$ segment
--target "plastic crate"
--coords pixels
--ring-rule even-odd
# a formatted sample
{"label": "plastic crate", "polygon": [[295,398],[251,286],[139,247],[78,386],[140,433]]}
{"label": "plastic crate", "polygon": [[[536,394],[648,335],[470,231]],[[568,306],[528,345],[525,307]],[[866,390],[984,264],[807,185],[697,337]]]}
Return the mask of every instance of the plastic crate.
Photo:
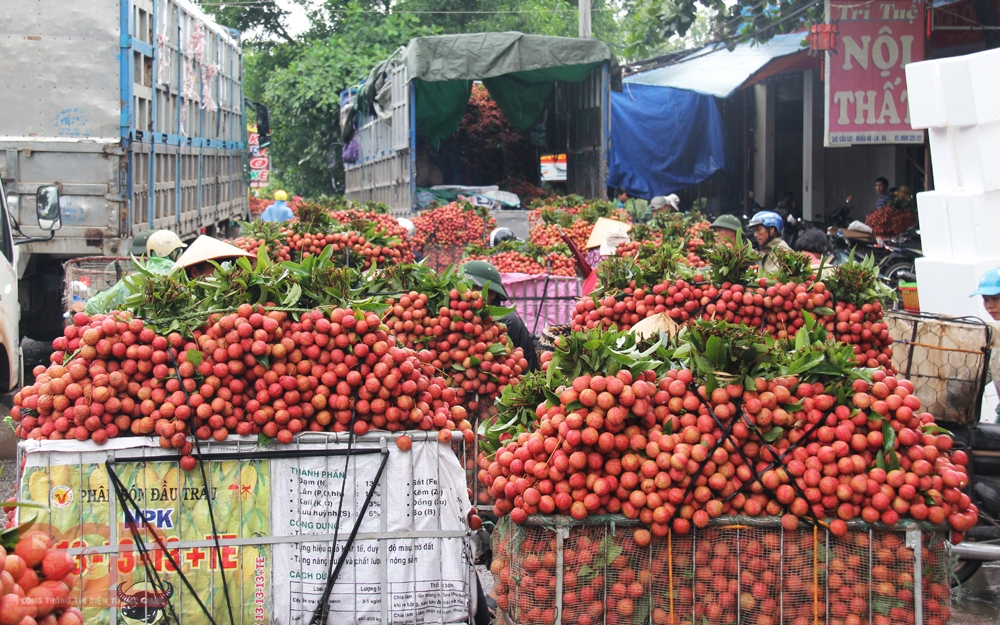
{"label": "plastic crate", "polygon": [[919,299],[918,294],[917,283],[913,282],[901,282],[899,285],[903,306],[906,311],[915,312],[920,312]]}

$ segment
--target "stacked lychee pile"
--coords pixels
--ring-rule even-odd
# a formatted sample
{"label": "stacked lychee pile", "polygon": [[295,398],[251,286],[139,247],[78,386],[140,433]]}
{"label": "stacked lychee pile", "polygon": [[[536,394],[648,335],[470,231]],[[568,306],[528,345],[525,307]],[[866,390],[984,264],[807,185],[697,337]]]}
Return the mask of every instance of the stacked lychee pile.
{"label": "stacked lychee pile", "polygon": [[425,281],[423,288],[388,300],[389,309],[385,321],[388,328],[407,347],[419,350],[418,357],[434,371],[443,372],[447,386],[454,390],[456,398],[453,402],[475,412],[484,404],[489,406],[506,385],[515,383],[520,376],[528,370],[522,349],[513,347],[504,327],[491,316],[493,308],[487,305],[482,292],[473,290],[442,289],[448,282],[442,282],[435,285]]}
{"label": "stacked lychee pile", "polygon": [[[550,545],[537,536],[561,514],[573,520],[563,556],[562,605],[574,609],[570,622],[628,622],[633,618],[670,622],[653,615],[656,601],[664,612],[690,615],[696,609],[711,622],[730,622],[723,617],[742,605],[741,622],[776,622],[781,604],[796,588],[765,582],[763,570],[784,571],[788,578],[808,574],[808,587],[829,591],[839,619],[909,614],[904,589],[912,602],[912,570],[884,567],[901,560],[877,546],[864,553],[866,570],[848,584],[843,570],[833,568],[834,557],[792,559],[801,548],[825,549],[825,535],[852,545],[848,522],[873,530],[878,542],[890,541],[890,530],[905,521],[919,521],[930,531],[947,532],[955,543],[977,522],[978,512],[962,489],[968,485],[967,454],[952,448],[952,438],[925,413],[909,382],[880,371],[854,369],[851,347],[835,341],[810,314],[794,337],[778,342],[737,324],[699,322],[675,335],[646,344],[625,333],[592,331],[560,338],[542,373],[529,376],[501,398],[497,419],[483,428],[486,439],[479,478],[497,500],[493,511],[511,522],[496,534],[502,556],[494,564],[502,605],[508,607],[522,623],[541,623],[554,602],[555,563],[543,559]],[[768,559],[776,551],[774,564],[729,560],[722,569],[691,564],[692,543],[678,544],[697,527],[700,545],[714,545],[712,524],[772,523],[774,540],[782,540],[778,525],[786,532],[784,544],[759,543],[749,555]],[[622,515],[630,528],[615,535],[584,525],[589,518],[607,514]],[[533,414],[526,416],[512,390],[541,387]],[[804,617],[806,599],[821,596],[801,587],[804,604],[785,610],[785,617]],[[744,557],[751,545],[734,543],[748,538],[745,526],[727,553]],[[671,563],[674,568],[669,583],[664,569],[654,577],[650,562]],[[841,587],[866,589],[858,603]],[[934,558],[943,572],[944,555],[927,552],[925,564]],[[939,597],[928,608],[937,617],[944,615]],[[695,589],[707,583],[694,597],[680,594],[680,588]],[[711,592],[720,612],[706,612],[715,601],[701,601]]]}
{"label": "stacked lychee pile", "polygon": [[77,564],[65,551],[54,549],[51,539],[45,532],[29,531],[21,535],[11,553],[0,547],[0,625],[83,625],[83,613],[72,605],[71,595],[75,581],[74,570]]}
{"label": "stacked lychee pile", "polygon": [[[872,272],[858,263],[849,263],[837,268],[826,282],[809,278],[804,281],[734,280],[721,279],[719,268],[714,266],[710,271],[644,271],[629,258],[615,258],[613,262],[629,266],[617,272],[623,278],[616,284],[610,278],[594,296],[580,299],[570,327],[575,331],[595,328],[627,330],[644,318],[663,312],[680,324],[694,320],[719,320],[751,326],[777,339],[794,335],[803,324],[804,312],[814,314],[838,340],[853,345],[858,363],[870,367],[891,367],[891,342],[878,293],[881,286],[876,271]],[[731,270],[729,274],[741,279],[741,271]],[[610,274],[614,263],[600,269]]]}
{"label": "stacked lychee pile", "polygon": [[[530,514],[568,514],[580,521],[593,514],[619,514],[642,521],[657,536],[665,536],[669,528],[682,535],[723,515],[780,516],[786,529],[795,530],[803,518],[827,525],[837,535],[843,535],[851,519],[895,525],[902,516],[939,525],[948,523],[958,538],[976,522],[977,511],[961,489],[968,483],[965,452],[951,451],[952,437],[938,432],[930,414],[921,412],[910,382],[876,373],[874,383],[856,379],[853,399],[843,405],[821,384],[800,383],[797,378],[758,379],[751,390],[735,383],[708,392],[688,370],[672,370],[660,379],[651,369],[635,380],[627,370],[610,377],[582,375],[559,393],[559,405],[540,405],[536,430],[522,433],[502,447],[480,476],[498,499],[494,512],[522,524]],[[896,457],[886,462],[886,451]]]}
{"label": "stacked lychee pile", "polygon": [[158,435],[162,447],[179,449],[185,469],[193,466],[191,438],[223,440],[231,434],[262,435],[286,444],[300,431],[353,431],[360,435],[371,429],[465,430],[471,439],[471,426],[448,383],[436,374],[429,353],[419,354],[397,344],[377,314],[348,308],[303,313],[296,319],[285,312],[242,304],[234,314],[216,314],[189,340],[175,332],[163,337],[127,312],[90,317],[80,312],[55,342],[51,366],[35,368],[36,381],[15,395],[11,417],[18,423],[17,436],[27,439],[88,439],[100,444],[120,435]]}

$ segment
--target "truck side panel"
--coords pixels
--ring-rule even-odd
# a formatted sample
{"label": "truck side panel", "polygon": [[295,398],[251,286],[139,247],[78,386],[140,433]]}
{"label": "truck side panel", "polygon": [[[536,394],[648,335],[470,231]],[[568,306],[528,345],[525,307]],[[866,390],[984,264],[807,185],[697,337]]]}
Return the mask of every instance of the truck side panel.
{"label": "truck side panel", "polygon": [[179,225],[177,221],[178,199],[176,189],[177,147],[156,144],[154,188],[156,199],[152,225],[148,221],[150,163],[152,145],[148,143],[135,142],[132,147],[134,177],[132,183],[133,206],[140,208],[134,212],[133,230],[137,232],[146,229],[170,229],[185,233],[195,233],[202,227],[209,227],[233,216],[242,218],[246,211],[246,195],[242,152],[212,148],[180,147],[180,161],[181,211]]}
{"label": "truck side panel", "polygon": [[[215,225],[231,218],[244,218],[248,213],[244,176],[245,135],[241,75],[242,58],[239,43],[223,28],[207,23],[200,9],[183,0],[168,0],[154,4],[148,0],[133,0],[135,17],[130,22],[135,37],[150,45],[145,49],[133,48],[134,66],[144,68],[133,84],[134,139],[130,147],[132,161],[130,235],[149,228],[176,230],[184,239],[195,235],[204,227],[213,232]],[[148,185],[153,179],[153,194]]]}
{"label": "truck side panel", "polygon": [[[53,0],[0,0],[6,18],[0,24],[0,58],[13,60],[0,69],[9,93],[21,98],[0,117],[0,169],[11,193],[18,195],[10,207],[28,236],[47,236],[35,226],[34,195],[37,186],[59,183],[64,226],[52,240],[24,245],[25,259],[34,254],[101,255],[117,254],[123,240],[146,228],[170,228],[185,238],[195,237],[203,226],[215,234],[216,225],[249,215],[244,179],[245,137],[241,75],[242,58],[238,37],[212,22],[190,0],[89,0],[80,4]],[[154,178],[154,193],[150,194],[147,181]]]}
{"label": "truck side panel", "polygon": [[8,103],[0,117],[0,171],[11,195],[9,210],[28,235],[45,236],[36,226],[34,195],[38,186],[55,183],[62,185],[63,228],[51,242],[30,244],[21,249],[26,258],[32,253],[75,254],[113,253],[117,248],[120,224],[118,198],[124,163],[121,157],[120,40],[120,4],[114,0],[96,0],[84,3],[66,3],[59,0],[0,0],[4,20],[0,21],[0,58],[4,59],[2,70]]}
{"label": "truck side panel", "polygon": [[357,163],[345,166],[345,194],[348,199],[360,202],[373,201],[385,204],[395,211],[408,212],[412,206],[412,188],[413,170],[411,160],[411,144],[413,140],[411,129],[411,103],[412,91],[408,83],[405,66],[399,65],[390,71],[392,95],[391,123],[386,123],[377,116],[373,116],[364,121],[358,132],[360,158]]}
{"label": "truck side panel", "polygon": [[0,142],[12,142],[20,140],[35,141],[88,140],[117,142],[120,137],[120,106],[119,91],[121,66],[118,62],[120,13],[118,0],[88,0],[84,2],[66,2],[62,0],[0,0],[0,58],[4,61],[0,72],[4,77],[4,113],[0,117]]}

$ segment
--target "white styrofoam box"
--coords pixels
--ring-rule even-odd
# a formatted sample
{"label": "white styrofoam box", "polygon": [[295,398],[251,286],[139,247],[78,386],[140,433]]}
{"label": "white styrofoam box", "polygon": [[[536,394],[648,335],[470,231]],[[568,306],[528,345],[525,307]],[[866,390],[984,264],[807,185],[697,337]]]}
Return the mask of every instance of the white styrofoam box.
{"label": "white styrofoam box", "polygon": [[[1000,190],[1000,120],[987,123],[982,123],[975,128],[977,135],[977,142],[979,153],[979,164],[982,174],[983,188],[987,191],[993,191]],[[961,162],[964,168],[964,161]]]}
{"label": "white styrofoam box", "polygon": [[981,421],[988,423],[992,423],[996,421],[997,417],[997,408],[1000,402],[995,385],[988,382],[985,386],[983,400],[981,410]]}
{"label": "white styrofoam box", "polygon": [[[1000,256],[1000,190],[977,195],[972,198],[972,217],[974,230],[973,237],[977,255],[981,257],[995,257]],[[922,238],[924,231],[921,227]]]}
{"label": "white styrofoam box", "polygon": [[940,75],[936,61],[923,61],[905,65],[907,92],[911,128],[916,129],[940,128],[947,126],[947,119],[940,82]]}
{"label": "white styrofoam box", "polygon": [[917,200],[921,239],[921,247],[924,257],[943,258],[952,258],[952,248],[947,205],[948,196],[947,192],[935,191],[917,193]]}
{"label": "white styrofoam box", "polygon": [[931,127],[928,131],[930,143],[934,182],[935,190],[949,192],[961,189],[961,178],[959,174],[959,163],[954,138],[954,129]]}
{"label": "white styrofoam box", "polygon": [[963,127],[972,126],[978,123],[974,102],[967,58],[962,56],[937,60],[940,88],[948,127]]}
{"label": "white styrofoam box", "polygon": [[972,261],[978,258],[974,238],[973,203],[973,194],[962,192],[949,193],[947,199],[949,228],[953,258],[962,261]]}
{"label": "white styrofoam box", "polygon": [[997,79],[997,71],[1000,66],[1000,50],[994,49],[965,56],[967,62],[973,100],[976,110],[976,116],[979,124],[984,124],[1000,120],[1000,83]]}
{"label": "white styrofoam box", "polygon": [[961,188],[967,192],[980,192],[984,190],[983,170],[990,165],[983,157],[983,152],[1000,156],[1000,146],[982,146],[982,151],[978,127],[948,127],[954,137],[954,142],[958,171],[958,181]]}
{"label": "white styrofoam box", "polygon": [[980,277],[987,271],[1000,266],[1000,256],[972,261],[961,261],[953,259],[917,258],[915,263],[921,311],[956,317],[961,316],[975,316],[987,321],[991,319],[982,304],[982,297],[969,297],[977,289]]}

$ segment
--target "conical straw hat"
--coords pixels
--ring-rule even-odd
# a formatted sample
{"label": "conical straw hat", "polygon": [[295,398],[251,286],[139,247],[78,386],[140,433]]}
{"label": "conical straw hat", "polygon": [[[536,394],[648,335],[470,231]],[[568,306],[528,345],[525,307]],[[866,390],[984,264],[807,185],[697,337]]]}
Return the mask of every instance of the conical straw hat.
{"label": "conical straw hat", "polygon": [[631,229],[632,225],[619,221],[601,217],[596,223],[593,229],[586,245],[586,249],[589,249],[600,246],[611,232],[620,230],[627,233]]}
{"label": "conical straw hat", "polygon": [[237,247],[206,235],[201,235],[185,250],[175,263],[175,268],[186,268],[210,260],[221,261],[243,256],[253,258],[253,254]]}

